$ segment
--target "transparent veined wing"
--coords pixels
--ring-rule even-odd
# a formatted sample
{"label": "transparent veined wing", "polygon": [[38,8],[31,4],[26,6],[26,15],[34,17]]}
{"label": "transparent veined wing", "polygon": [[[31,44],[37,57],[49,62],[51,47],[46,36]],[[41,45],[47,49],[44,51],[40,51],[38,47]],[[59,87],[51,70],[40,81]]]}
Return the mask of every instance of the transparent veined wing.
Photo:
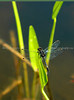
{"label": "transparent veined wing", "polygon": [[22,48],[22,50],[26,51],[24,52],[37,52],[37,49],[31,50],[29,51],[29,49],[26,49]]}
{"label": "transparent veined wing", "polygon": [[50,60],[51,60],[63,52],[63,49],[61,48],[57,48],[57,49],[52,52],[51,51]]}
{"label": "transparent veined wing", "polygon": [[[56,41],[52,44],[52,48],[51,51],[55,51],[53,50],[55,49],[59,46],[60,42],[58,39],[57,41]],[[30,51],[27,49],[22,48],[22,50],[24,50],[26,52],[37,52],[38,50],[37,49],[33,50],[30,50]],[[47,48],[43,50],[45,54],[48,52],[48,48]]]}
{"label": "transparent veined wing", "polygon": [[[51,53],[52,52],[54,52],[55,48],[56,50],[60,43],[60,41],[59,40],[55,41],[52,45]],[[45,50],[44,48],[44,50],[45,55],[48,51],[48,46]],[[50,51],[49,50],[49,52],[50,52]]]}
{"label": "transparent veined wing", "polygon": [[[50,59],[54,58],[61,53],[62,49],[57,49],[58,45],[59,47],[60,41],[58,40],[56,41],[52,44],[51,54]],[[31,51],[30,51],[27,49],[22,49],[25,50],[26,54],[26,57],[29,58],[29,54],[28,56],[29,52],[37,53],[37,50],[36,49]],[[43,50],[45,54],[48,52],[48,48],[47,48]],[[34,57],[33,56],[33,58],[34,58]]]}
{"label": "transparent veined wing", "polygon": [[[34,53],[38,53],[37,52],[36,48],[35,50],[31,50],[29,51],[29,49],[21,49],[25,51],[25,57],[29,59],[30,59],[29,53],[30,53],[30,52],[34,54]],[[35,58],[35,56],[32,56],[32,58]]]}

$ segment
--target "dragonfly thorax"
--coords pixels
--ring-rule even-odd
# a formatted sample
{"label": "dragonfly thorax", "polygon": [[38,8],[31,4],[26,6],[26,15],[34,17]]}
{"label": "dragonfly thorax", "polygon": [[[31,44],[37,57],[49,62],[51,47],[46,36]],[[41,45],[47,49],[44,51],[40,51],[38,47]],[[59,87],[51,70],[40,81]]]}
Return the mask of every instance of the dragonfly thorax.
{"label": "dragonfly thorax", "polygon": [[45,57],[45,54],[42,48],[40,46],[38,49],[38,53],[39,53],[41,57]]}

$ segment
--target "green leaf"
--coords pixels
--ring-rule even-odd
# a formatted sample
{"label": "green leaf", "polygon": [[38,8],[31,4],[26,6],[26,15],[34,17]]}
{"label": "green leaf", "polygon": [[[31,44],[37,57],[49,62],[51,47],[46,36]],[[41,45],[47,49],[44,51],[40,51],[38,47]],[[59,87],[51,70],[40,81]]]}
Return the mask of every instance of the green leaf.
{"label": "green leaf", "polygon": [[52,29],[49,41],[48,50],[49,51],[46,56],[46,60],[47,66],[49,64],[51,51],[53,41],[54,37],[55,30],[56,24],[56,17],[54,20]]}
{"label": "green leaf", "polygon": [[56,1],[53,8],[52,19],[56,18],[60,10],[63,3],[63,1]]}
{"label": "green leaf", "polygon": [[40,79],[41,85],[42,90],[47,83],[48,81],[47,73],[46,75],[46,70],[45,70],[43,65],[42,60],[43,59],[39,58],[39,68],[38,66]]}
{"label": "green leaf", "polygon": [[23,40],[22,31],[21,24],[18,12],[17,6],[15,1],[12,1],[12,4],[14,12],[15,19],[17,28],[17,31],[19,43],[20,50],[23,55],[25,54],[24,50],[21,49],[24,48],[24,44]]}
{"label": "green leaf", "polygon": [[[18,38],[20,51],[23,56],[25,56],[25,51],[23,50],[21,50],[25,48],[23,39],[22,30],[21,24],[18,11],[17,6],[15,1],[12,1],[12,4],[15,18],[17,29]],[[24,82],[26,86],[25,90],[26,88],[26,97],[28,97],[28,99],[30,95],[28,94],[30,94],[29,91],[29,86],[28,82],[29,84],[28,80],[28,76],[27,67],[25,63],[23,61],[23,68],[25,69],[24,73],[25,79],[24,81],[26,82]],[[23,58],[22,57],[22,59],[23,59]]]}
{"label": "green leaf", "polygon": [[29,52],[30,50],[29,54],[32,66],[32,69],[33,67],[34,71],[37,71],[38,68],[37,67],[39,62],[38,61],[38,57],[37,50],[39,47],[38,41],[36,36],[35,31],[32,25],[29,27]]}
{"label": "green leaf", "polygon": [[43,88],[42,90],[41,90],[46,100],[50,100],[50,97],[49,99],[45,92]]}
{"label": "green leaf", "polygon": [[48,65],[49,63],[50,57],[52,45],[54,37],[55,30],[56,24],[56,18],[58,14],[63,3],[63,1],[56,1],[53,8],[52,18],[53,20],[53,24],[50,37],[49,41],[48,50],[49,51],[46,56],[46,61]]}
{"label": "green leaf", "polygon": [[37,50],[39,47],[39,46],[36,35],[35,31],[32,25],[29,27],[29,51],[30,59],[32,66],[33,70],[36,71],[37,71],[38,69],[40,78],[41,88],[45,88],[44,87],[46,84],[48,80],[46,72],[44,67],[42,61],[41,57],[38,55]]}

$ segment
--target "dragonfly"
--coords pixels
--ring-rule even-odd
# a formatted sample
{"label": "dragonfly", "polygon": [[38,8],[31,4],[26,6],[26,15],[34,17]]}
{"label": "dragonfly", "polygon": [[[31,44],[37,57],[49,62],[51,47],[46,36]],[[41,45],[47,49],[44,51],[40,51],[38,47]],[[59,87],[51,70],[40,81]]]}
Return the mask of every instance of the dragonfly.
{"label": "dragonfly", "polygon": [[[50,56],[50,60],[54,59],[55,57],[62,53],[63,49],[59,47],[60,42],[61,41],[57,40],[52,44],[51,52]],[[41,47],[40,47],[35,51],[31,51],[32,52],[37,52],[39,54],[37,55],[41,55],[40,56],[42,59],[42,61],[45,68],[46,66],[47,72],[49,72],[49,69],[47,64],[46,63],[46,59],[45,61],[46,55],[49,51],[50,52],[49,50],[48,52],[48,47],[44,49]],[[29,52],[30,52],[30,51],[29,51]]]}
{"label": "dragonfly", "polygon": [[[59,40],[55,41],[52,45],[51,52],[50,56],[50,60],[54,58],[60,54],[62,53],[63,49],[58,47],[60,43],[60,41]],[[45,60],[46,56],[47,53],[50,52],[49,50],[48,52],[48,48],[47,48],[43,50],[43,48],[41,47],[38,48],[38,53],[42,59],[43,65],[47,68],[47,72],[49,72],[49,69],[47,65]]]}

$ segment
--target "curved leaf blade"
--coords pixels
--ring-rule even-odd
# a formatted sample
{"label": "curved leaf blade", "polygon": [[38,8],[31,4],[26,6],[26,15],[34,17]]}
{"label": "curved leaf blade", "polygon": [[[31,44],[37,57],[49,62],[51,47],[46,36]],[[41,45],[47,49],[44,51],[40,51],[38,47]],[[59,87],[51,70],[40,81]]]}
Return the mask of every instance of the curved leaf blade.
{"label": "curved leaf blade", "polygon": [[32,67],[34,71],[37,71],[38,67],[37,69],[38,63],[38,57],[37,50],[39,47],[38,41],[36,35],[35,31],[32,25],[29,27],[29,51],[36,51],[34,52],[29,52],[30,59],[31,61]]}
{"label": "curved leaf blade", "polygon": [[60,10],[63,3],[63,1],[56,1],[53,8],[52,19],[56,18]]}
{"label": "curved leaf blade", "polygon": [[[43,65],[42,60],[38,54],[37,52],[29,52],[30,59],[32,66],[33,70],[35,71],[39,70],[39,74],[40,78],[41,88],[45,88],[44,87],[47,83],[48,80],[46,72]],[[36,35],[35,31],[32,25],[29,27],[29,51],[37,51],[37,50],[39,47],[38,41]],[[33,57],[33,58],[32,59],[32,57]]]}

